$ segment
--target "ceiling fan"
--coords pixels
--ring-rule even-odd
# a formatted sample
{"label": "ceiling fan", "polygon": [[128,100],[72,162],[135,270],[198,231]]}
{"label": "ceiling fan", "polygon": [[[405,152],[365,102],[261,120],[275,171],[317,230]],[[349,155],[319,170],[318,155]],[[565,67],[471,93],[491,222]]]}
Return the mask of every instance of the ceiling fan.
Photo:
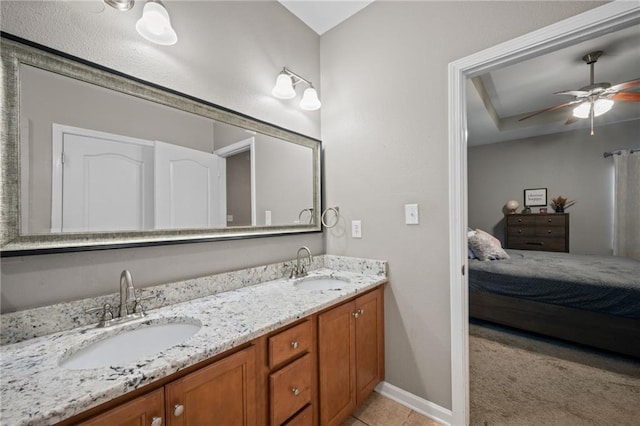
{"label": "ceiling fan", "polygon": [[590,84],[577,90],[567,90],[553,93],[557,95],[566,95],[573,96],[575,99],[571,101],[544,109],[519,119],[519,122],[546,112],[562,109],[574,105],[573,114],[564,124],[570,124],[577,121],[580,118],[591,118],[591,135],[593,135],[593,118],[606,113],[613,107],[614,101],[640,102],[640,92],[624,92],[624,91],[640,85],[640,78],[614,85],[607,82],[594,83],[594,66],[598,59],[603,53],[603,51],[596,51],[587,54],[582,58],[586,64],[590,66]]}

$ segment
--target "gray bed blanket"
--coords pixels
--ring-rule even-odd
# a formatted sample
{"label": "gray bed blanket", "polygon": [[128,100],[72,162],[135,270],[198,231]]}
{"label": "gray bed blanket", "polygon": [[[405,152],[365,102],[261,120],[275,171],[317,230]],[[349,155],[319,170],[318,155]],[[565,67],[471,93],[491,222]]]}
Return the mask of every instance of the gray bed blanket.
{"label": "gray bed blanket", "polygon": [[507,250],[511,258],[502,260],[490,261],[469,260],[469,287],[473,290],[526,299],[534,301],[559,305],[625,317],[640,319],[640,261],[629,258],[612,256],[580,255],[565,253],[516,250]]}

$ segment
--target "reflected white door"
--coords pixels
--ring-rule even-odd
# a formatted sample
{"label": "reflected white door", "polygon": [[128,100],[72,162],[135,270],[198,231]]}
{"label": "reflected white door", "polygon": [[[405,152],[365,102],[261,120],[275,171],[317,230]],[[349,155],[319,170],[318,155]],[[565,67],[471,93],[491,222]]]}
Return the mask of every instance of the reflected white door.
{"label": "reflected white door", "polygon": [[62,204],[58,223],[53,219],[52,228],[62,226],[54,232],[112,231],[153,229],[153,147],[149,141],[136,142],[129,138],[95,132],[100,137],[63,132],[61,161],[62,177]]}
{"label": "reflected white door", "polygon": [[224,159],[214,154],[156,141],[155,146],[155,223],[157,229],[220,227],[226,226],[226,173]]}

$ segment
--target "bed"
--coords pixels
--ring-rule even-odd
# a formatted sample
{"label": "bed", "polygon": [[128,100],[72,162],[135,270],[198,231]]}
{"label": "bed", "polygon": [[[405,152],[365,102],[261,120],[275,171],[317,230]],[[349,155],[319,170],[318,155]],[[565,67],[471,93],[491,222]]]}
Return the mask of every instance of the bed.
{"label": "bed", "polygon": [[506,250],[510,258],[490,261],[469,260],[469,311],[471,317],[517,328],[640,358],[640,261],[623,257],[586,255],[540,251]]}

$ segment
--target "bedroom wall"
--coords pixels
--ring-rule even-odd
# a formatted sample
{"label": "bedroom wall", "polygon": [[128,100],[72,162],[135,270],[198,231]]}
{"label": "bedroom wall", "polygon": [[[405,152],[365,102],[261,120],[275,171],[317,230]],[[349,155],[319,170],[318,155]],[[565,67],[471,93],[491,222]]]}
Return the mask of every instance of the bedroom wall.
{"label": "bedroom wall", "polygon": [[[433,2],[397,2],[377,1],[321,37],[322,102],[322,131],[325,154],[325,205],[339,205],[342,217],[340,224],[326,232],[326,250],[332,254],[385,259],[389,261],[390,280],[385,297],[386,382],[447,409],[451,409],[449,245],[447,107],[448,64],[457,59],[597,6],[591,2]],[[420,225],[404,225],[404,203],[419,203]],[[351,220],[362,220],[362,239],[351,239]]]}
{"label": "bedroom wall", "polygon": [[[320,112],[303,112],[294,100],[286,102],[273,98],[270,93],[279,70],[285,65],[311,80],[320,91],[319,36],[277,2],[186,2],[164,1],[179,39],[175,46],[160,46],[145,41],[135,31],[135,22],[141,15],[144,2],[138,1],[130,12],[120,12],[108,6],[99,14],[93,8],[103,5],[101,1],[84,2],[56,1],[48,2],[0,1],[2,30],[149,81],[183,92],[315,138],[320,138]],[[223,242],[203,243],[22,257],[1,259],[1,311],[5,312],[117,291],[120,272],[125,268],[130,269],[137,287],[151,285],[295,258],[299,246],[309,246],[314,255],[324,251],[322,234],[262,238]]]}
{"label": "bedroom wall", "polygon": [[[570,213],[570,249],[571,253],[611,255],[613,248],[613,158],[603,158],[603,152],[639,146],[638,137],[640,133],[640,121],[629,121],[613,125],[596,127],[594,136],[589,136],[589,131],[585,129],[519,140],[472,147],[468,149],[469,205],[469,226],[486,230],[504,242],[504,221],[503,208],[506,201],[513,199],[520,203],[519,212],[524,208],[523,193],[524,188],[548,188],[548,202],[553,196],[561,195],[578,202],[565,211]],[[532,208],[533,212],[537,212],[539,208]]]}

